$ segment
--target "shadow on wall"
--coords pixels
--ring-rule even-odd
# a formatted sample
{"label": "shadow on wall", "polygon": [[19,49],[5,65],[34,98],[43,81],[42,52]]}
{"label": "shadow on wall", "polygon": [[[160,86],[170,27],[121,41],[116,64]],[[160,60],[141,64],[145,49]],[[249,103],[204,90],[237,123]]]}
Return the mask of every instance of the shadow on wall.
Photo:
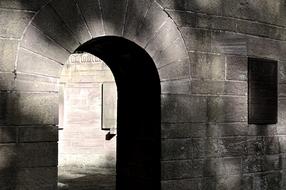
{"label": "shadow on wall", "polygon": [[[30,186],[24,186],[29,181],[40,181],[36,183],[35,188],[44,184],[43,186],[56,187],[54,183],[49,181],[49,178],[57,175],[56,171],[57,161],[57,128],[53,122],[48,122],[50,117],[50,116],[54,119],[54,117],[45,112],[47,111],[55,113],[56,110],[48,110],[41,107],[44,104],[40,100],[38,105],[34,105],[31,103],[39,99],[27,94],[20,94],[14,91],[13,87],[8,91],[1,87],[0,96],[0,126],[0,152],[1,156],[0,161],[0,174],[1,178],[0,183],[1,188],[6,189],[16,189],[20,186],[24,188],[30,188]],[[39,173],[43,173],[43,175],[39,175]],[[34,157],[29,156],[34,154]],[[50,106],[51,109],[54,106]]]}

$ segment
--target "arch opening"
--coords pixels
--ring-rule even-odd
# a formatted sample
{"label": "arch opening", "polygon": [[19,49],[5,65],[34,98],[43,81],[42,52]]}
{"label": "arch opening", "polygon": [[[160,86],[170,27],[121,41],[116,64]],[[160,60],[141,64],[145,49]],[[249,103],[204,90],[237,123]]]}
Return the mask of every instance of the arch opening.
{"label": "arch opening", "polygon": [[117,88],[118,101],[117,104],[117,134],[116,167],[116,190],[147,189],[160,189],[161,172],[160,165],[161,148],[160,143],[161,136],[160,132],[161,112],[161,107],[160,99],[161,91],[159,75],[152,59],[144,49],[129,40],[120,37],[110,36],[105,36],[93,39],[80,46],[75,52],[80,53],[84,52],[89,53],[103,60],[111,70],[114,76]]}
{"label": "arch opening", "polygon": [[89,189],[102,189],[115,190],[115,181],[116,149],[117,91],[113,75],[111,71],[103,61],[93,55],[86,53],[80,54],[72,54],[66,62],[60,78],[60,95],[59,118],[59,139],[58,143],[59,147],[58,156],[58,190],[68,189],[70,190],[74,189],[78,190]]}

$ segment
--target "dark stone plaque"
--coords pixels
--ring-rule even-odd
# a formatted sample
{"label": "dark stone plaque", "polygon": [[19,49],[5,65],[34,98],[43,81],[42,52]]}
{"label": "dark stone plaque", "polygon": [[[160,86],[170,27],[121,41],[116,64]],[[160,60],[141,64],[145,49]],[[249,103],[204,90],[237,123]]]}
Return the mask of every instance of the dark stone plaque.
{"label": "dark stone plaque", "polygon": [[248,61],[248,124],[276,124],[277,122],[277,65],[276,61],[261,59],[253,58],[249,58]]}

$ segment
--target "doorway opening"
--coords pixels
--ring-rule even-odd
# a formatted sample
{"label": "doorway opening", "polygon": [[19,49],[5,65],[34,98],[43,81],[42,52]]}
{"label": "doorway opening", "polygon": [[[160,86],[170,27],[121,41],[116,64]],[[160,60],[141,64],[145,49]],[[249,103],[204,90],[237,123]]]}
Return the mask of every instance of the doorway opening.
{"label": "doorway opening", "polygon": [[[110,69],[114,77],[117,88],[117,108],[116,153],[116,171],[115,190],[147,190],[160,190],[161,172],[160,164],[161,150],[161,129],[160,125],[161,121],[161,105],[160,98],[161,94],[160,79],[155,65],[152,59],[144,49],[129,40],[120,37],[110,36],[106,36],[93,39],[82,45],[76,51],[76,53],[89,53],[101,59]],[[79,135],[78,140],[80,141],[84,140]],[[110,130],[111,138],[112,140],[112,130]]]}
{"label": "doorway opening", "polygon": [[65,65],[60,78],[60,117],[58,176],[58,182],[59,190],[65,189],[74,190],[92,189],[94,190],[98,189],[115,190],[116,162],[116,138],[117,116],[117,91],[115,81],[112,73],[107,65],[100,59],[88,53],[71,54]]}

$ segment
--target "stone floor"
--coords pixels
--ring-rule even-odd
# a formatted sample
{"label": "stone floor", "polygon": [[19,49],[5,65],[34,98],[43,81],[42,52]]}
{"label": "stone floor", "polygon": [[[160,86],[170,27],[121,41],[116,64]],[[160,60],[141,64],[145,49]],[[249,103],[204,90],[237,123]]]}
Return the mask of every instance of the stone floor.
{"label": "stone floor", "polygon": [[58,188],[58,190],[115,190],[115,182],[116,180],[115,175],[115,171],[111,169],[89,169],[78,167],[59,167]]}

